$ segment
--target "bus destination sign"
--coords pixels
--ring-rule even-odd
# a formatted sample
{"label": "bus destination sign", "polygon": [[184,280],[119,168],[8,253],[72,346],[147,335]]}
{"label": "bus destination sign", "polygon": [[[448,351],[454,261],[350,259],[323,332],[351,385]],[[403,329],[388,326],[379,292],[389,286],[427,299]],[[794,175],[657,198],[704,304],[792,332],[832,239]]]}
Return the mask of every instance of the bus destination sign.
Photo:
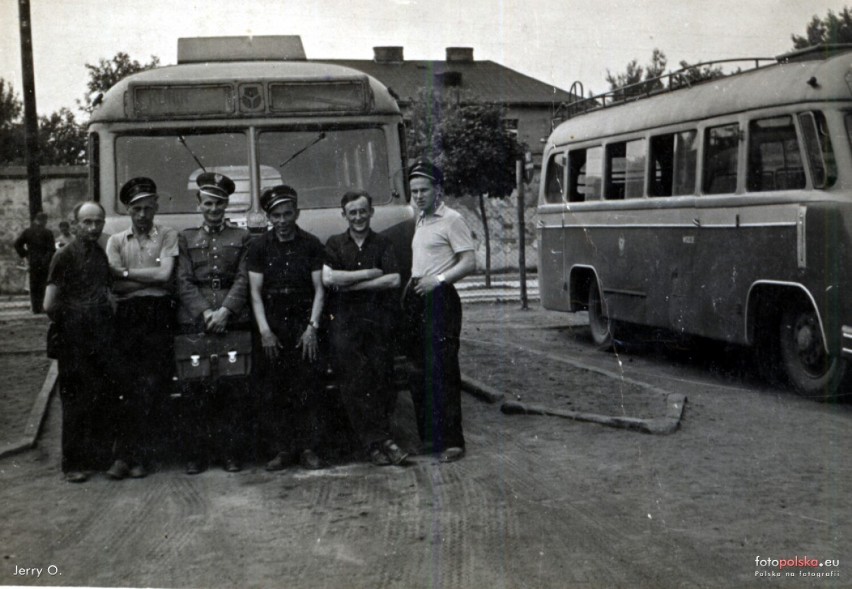
{"label": "bus destination sign", "polygon": [[136,86],[132,88],[132,95],[134,114],[141,117],[158,117],[218,115],[226,115],[234,113],[234,92],[232,84],[212,84],[208,85],[182,86],[178,85]]}

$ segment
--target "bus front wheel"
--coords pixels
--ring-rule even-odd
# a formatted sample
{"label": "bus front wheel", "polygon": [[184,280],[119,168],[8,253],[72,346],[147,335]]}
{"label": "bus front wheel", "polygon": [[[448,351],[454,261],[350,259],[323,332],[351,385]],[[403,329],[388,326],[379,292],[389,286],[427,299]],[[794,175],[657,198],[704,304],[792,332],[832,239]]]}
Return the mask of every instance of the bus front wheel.
{"label": "bus front wheel", "polygon": [[595,280],[589,285],[588,304],[588,311],[591,336],[594,344],[599,349],[609,349],[613,346],[612,329],[612,323],[608,316],[603,311],[604,304],[602,300],[598,285]]}
{"label": "bus front wheel", "polygon": [[829,400],[837,394],[846,373],[846,362],[842,359],[827,353],[816,313],[810,305],[798,305],[788,307],[782,311],[780,318],[779,356],[786,376],[791,385],[798,394],[823,400]]}

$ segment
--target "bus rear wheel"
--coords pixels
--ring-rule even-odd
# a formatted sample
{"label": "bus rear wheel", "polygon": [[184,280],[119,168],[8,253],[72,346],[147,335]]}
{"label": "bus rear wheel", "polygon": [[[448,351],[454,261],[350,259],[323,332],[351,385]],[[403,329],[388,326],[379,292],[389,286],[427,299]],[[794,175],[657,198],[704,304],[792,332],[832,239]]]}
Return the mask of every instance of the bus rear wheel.
{"label": "bus rear wheel", "polygon": [[802,396],[826,400],[830,400],[836,396],[843,382],[846,371],[846,362],[842,359],[827,353],[816,313],[811,306],[802,304],[785,308],[780,316],[778,352],[787,379],[795,391]]}
{"label": "bus rear wheel", "polygon": [[588,303],[588,312],[591,335],[594,345],[599,349],[606,350],[611,349],[613,344],[612,331],[612,322],[603,310],[604,305],[597,282],[593,280],[589,286]]}

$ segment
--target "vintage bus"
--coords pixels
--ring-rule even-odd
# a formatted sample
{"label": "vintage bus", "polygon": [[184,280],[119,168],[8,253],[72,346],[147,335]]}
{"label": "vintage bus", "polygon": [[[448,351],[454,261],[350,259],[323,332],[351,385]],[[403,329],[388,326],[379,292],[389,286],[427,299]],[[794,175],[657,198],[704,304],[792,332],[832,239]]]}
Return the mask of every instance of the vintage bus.
{"label": "vintage bus", "polygon": [[556,127],[546,143],[538,211],[539,279],[543,307],[567,311],[588,310],[593,343],[607,348],[620,330],[638,324],[756,347],[767,373],[780,373],[802,395],[826,398],[850,392],[846,365],[852,357],[852,86],[852,53],[841,47],[820,47],[784,55],[767,65],[717,79],[677,87],[682,74],[669,76],[661,89],[641,98],[610,102],[611,95],[596,98]]}
{"label": "vintage bus", "polygon": [[405,134],[399,106],[387,88],[371,76],[349,68],[307,61],[299,36],[191,38],[178,40],[178,65],[152,69],[124,78],[105,94],[92,114],[88,128],[91,196],[105,207],[108,216],[105,231],[111,233],[126,228],[130,223],[116,195],[126,179],[146,175],[156,181],[160,198],[159,222],[179,229],[199,225],[195,179],[203,171],[216,171],[232,177],[237,187],[227,211],[230,221],[260,233],[268,226],[257,201],[263,189],[281,183],[292,185],[299,193],[300,225],[323,240],[346,229],[339,211],[340,196],[352,188],[366,189],[372,195],[376,211],[372,227],[387,234],[396,242],[402,268],[410,267],[410,239],[413,232],[413,211],[408,202],[405,174]]}

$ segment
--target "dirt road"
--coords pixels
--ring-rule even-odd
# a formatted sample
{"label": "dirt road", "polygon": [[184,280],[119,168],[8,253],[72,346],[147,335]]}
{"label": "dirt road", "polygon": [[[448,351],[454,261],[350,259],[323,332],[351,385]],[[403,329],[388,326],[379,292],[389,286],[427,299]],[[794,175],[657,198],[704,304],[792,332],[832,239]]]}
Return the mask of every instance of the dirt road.
{"label": "dirt road", "polygon": [[[717,349],[714,359],[690,362],[645,351],[619,356],[591,350],[575,317],[536,310],[522,313],[509,305],[473,305],[465,308],[465,338],[531,354],[517,364],[517,371],[542,371],[533,354],[562,353],[578,362],[615,372],[690,397],[679,432],[664,437],[548,417],[503,415],[498,407],[464,396],[464,415],[469,455],[462,462],[444,465],[419,457],[411,466],[379,468],[350,463],[311,473],[294,469],[272,474],[256,467],[232,475],[215,469],[190,478],[174,465],[143,480],[109,481],[100,476],[80,486],[63,483],[59,475],[58,404],[53,405],[38,449],[0,461],[1,584],[33,586],[274,587],[512,588],[577,587],[852,587],[850,564],[852,466],[847,453],[852,444],[850,404],[823,405],[768,389],[754,380],[740,358]],[[756,560],[798,557],[839,560],[839,566],[785,569],[755,564]],[[412,444],[410,399],[402,394],[394,423],[405,444]],[[556,375],[552,387],[582,391],[582,383]],[[801,577],[800,571],[838,574],[830,577]],[[463,370],[482,370],[485,354]],[[794,578],[761,576],[793,571]],[[505,355],[494,354],[494,361],[505,363]]]}

